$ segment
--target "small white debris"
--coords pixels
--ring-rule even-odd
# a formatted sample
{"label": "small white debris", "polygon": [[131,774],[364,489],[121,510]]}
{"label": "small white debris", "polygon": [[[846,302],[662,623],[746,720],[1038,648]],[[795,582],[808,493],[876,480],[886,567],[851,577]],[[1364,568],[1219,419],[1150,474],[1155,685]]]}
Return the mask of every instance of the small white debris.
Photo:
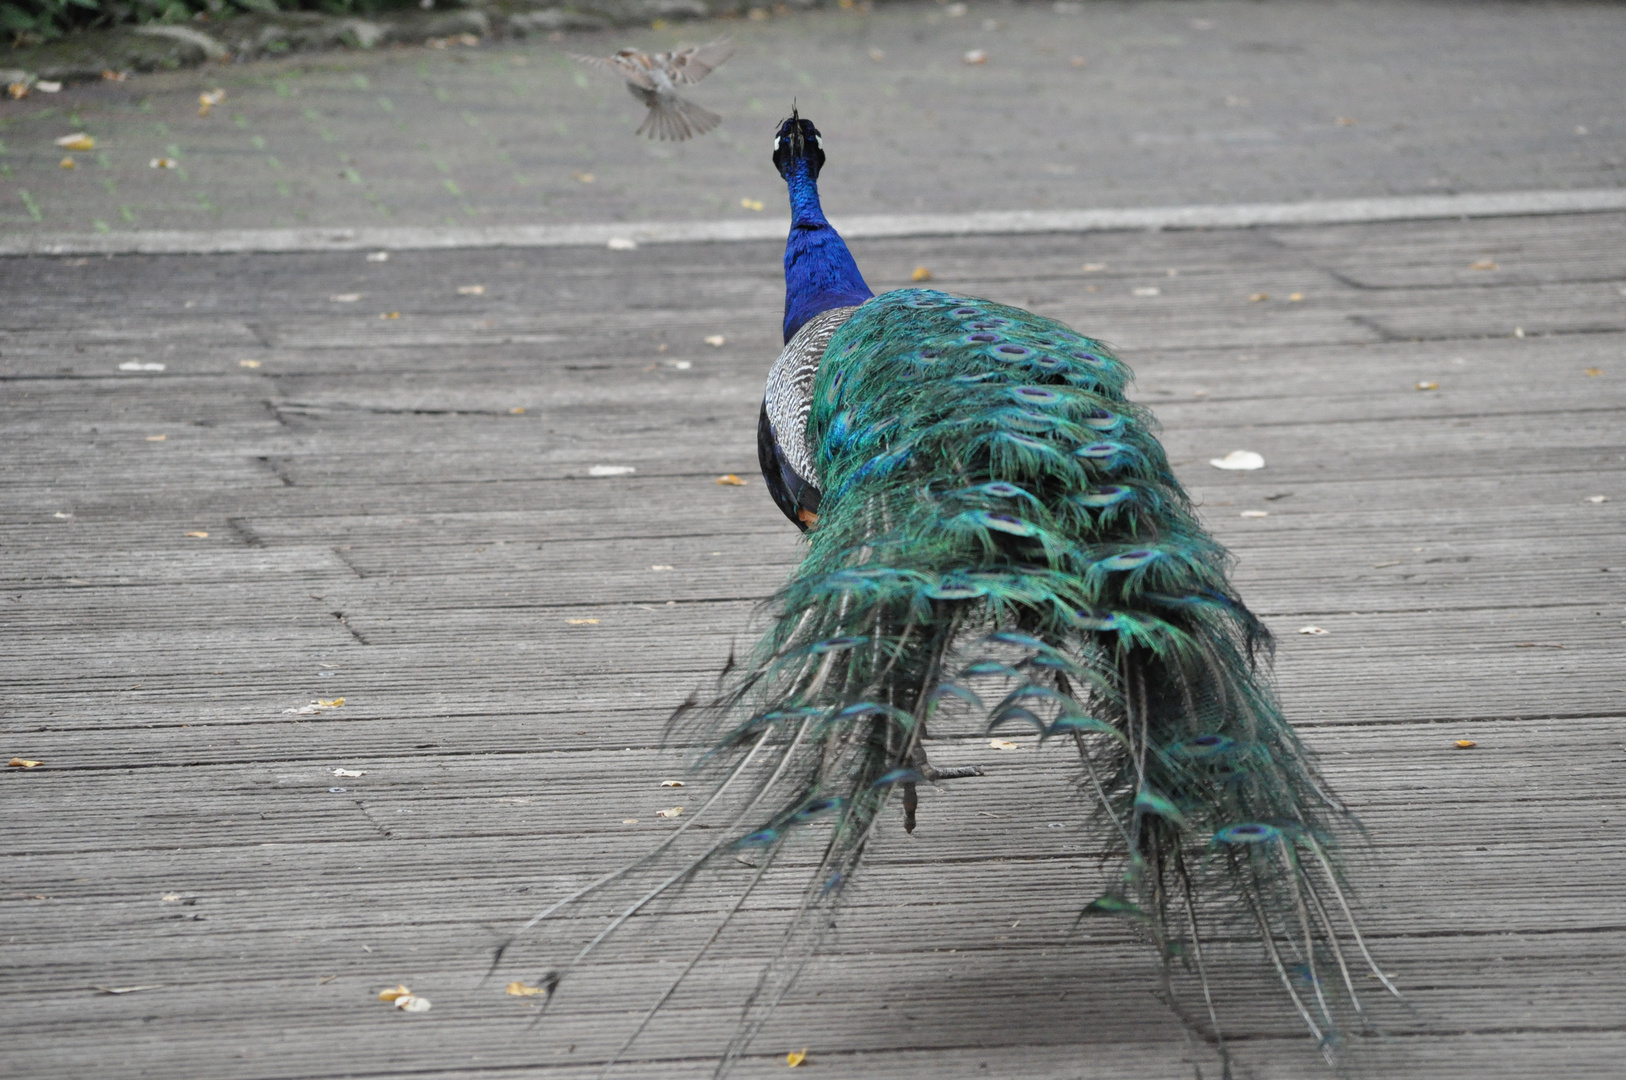
{"label": "small white debris", "polygon": [[1245,518],[1265,518],[1269,516],[1269,512],[1261,510],[1248,510],[1240,512],[1240,517]]}
{"label": "small white debris", "polygon": [[57,146],[74,151],[87,151],[95,148],[95,140],[85,132],[77,132],[57,138],[54,142]]}
{"label": "small white debris", "polygon": [[350,770],[342,768],[337,768],[333,770],[333,775],[339,777],[356,778],[367,774],[365,770]]}
{"label": "small white debris", "polygon": [[1587,502],[1595,504],[1600,504],[1609,501],[1607,496],[1601,494],[1585,497]]}
{"label": "small white debris", "polygon": [[1263,468],[1265,463],[1263,457],[1256,452],[1244,450],[1234,450],[1222,458],[1210,459],[1210,464],[1214,467],[1224,470],[1233,471],[1249,471]]}
{"label": "small white debris", "polygon": [[681,816],[684,811],[684,807],[680,806],[676,806],[668,809],[658,810],[655,815],[659,818],[675,818]]}
{"label": "small white debris", "polygon": [[629,251],[637,249],[638,245],[636,241],[630,238],[624,237],[611,237],[607,242],[608,249],[618,251]]}
{"label": "small white debris", "polygon": [[676,360],[669,362],[671,367],[676,370],[685,371],[692,369],[692,362],[685,360]]}
{"label": "small white debris", "polygon": [[343,294],[334,294],[329,297],[330,302],[339,303],[353,303],[358,302],[361,298],[361,294],[357,293],[347,293]]}
{"label": "small white debris", "polygon": [[589,468],[588,475],[592,477],[606,477],[630,475],[636,473],[636,467],[620,465],[596,465]]}
{"label": "small white debris", "polygon": [[715,347],[722,347],[726,342],[726,338],[723,334],[708,335],[703,339],[706,344]]}
{"label": "small white debris", "polygon": [[178,162],[174,159],[167,157],[156,157],[149,160],[149,167],[155,169],[173,170],[178,167]]}
{"label": "small white debris", "polygon": [[58,511],[53,514],[54,518],[64,520],[71,519],[74,515],[70,512],[64,512]]}
{"label": "small white debris", "polygon": [[1159,296],[1161,292],[1160,288],[1155,286],[1144,286],[1132,288],[1132,295],[1139,297],[1152,297]]}
{"label": "small white debris", "polygon": [[976,49],[966,52],[962,57],[962,62],[967,65],[981,65],[986,63],[988,59],[988,54],[986,50],[980,49]]}
{"label": "small white debris", "polygon": [[1017,750],[1020,745],[1013,741],[996,739],[990,740],[989,745],[991,749],[1006,751]]}
{"label": "small white debris", "polygon": [[470,285],[458,286],[457,291],[458,295],[483,295],[486,287],[482,284],[476,284]]}
{"label": "small white debris", "polygon": [[674,565],[662,564],[655,564],[650,566],[650,571],[670,571],[674,569]]}
{"label": "small white debris", "polygon": [[390,254],[386,251],[379,251],[367,254],[366,258],[367,262],[387,262]]}
{"label": "small white debris", "polygon": [[677,780],[668,780],[662,782],[660,786],[664,788],[681,788],[685,786],[685,782]]}
{"label": "small white debris", "polygon": [[429,1011],[432,1007],[430,1000],[416,995],[408,994],[395,998],[394,1005],[396,1009],[405,1012],[417,1013]]}
{"label": "small white debris", "polygon": [[1299,628],[1298,633],[1300,634],[1317,636],[1326,635],[1330,632],[1320,627],[1311,625]]}
{"label": "small white debris", "polygon": [[58,81],[44,80],[37,80],[33,85],[33,89],[43,93],[53,94],[59,92],[62,88],[62,83]]}
{"label": "small white debris", "polygon": [[162,363],[152,362],[127,361],[118,364],[118,371],[166,371],[166,365]]}

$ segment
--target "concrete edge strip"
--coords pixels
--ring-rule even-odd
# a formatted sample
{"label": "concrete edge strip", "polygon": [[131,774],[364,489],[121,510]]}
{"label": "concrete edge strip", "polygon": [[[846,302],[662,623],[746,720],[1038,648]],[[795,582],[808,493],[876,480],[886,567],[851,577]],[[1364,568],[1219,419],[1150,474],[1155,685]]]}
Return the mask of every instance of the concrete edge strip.
{"label": "concrete edge strip", "polygon": [[[848,239],[1185,229],[1224,229],[1276,226],[1353,224],[1413,220],[1626,211],[1626,188],[1366,198],[1280,203],[1181,206],[1132,209],[973,212],[964,214],[862,215],[834,218],[834,224]],[[0,236],[0,256],[132,254],[221,254],[263,252],[368,251],[589,246],[630,249],[641,244],[776,241],[786,236],[786,218],[744,220],[434,228],[396,227],[259,229]]]}

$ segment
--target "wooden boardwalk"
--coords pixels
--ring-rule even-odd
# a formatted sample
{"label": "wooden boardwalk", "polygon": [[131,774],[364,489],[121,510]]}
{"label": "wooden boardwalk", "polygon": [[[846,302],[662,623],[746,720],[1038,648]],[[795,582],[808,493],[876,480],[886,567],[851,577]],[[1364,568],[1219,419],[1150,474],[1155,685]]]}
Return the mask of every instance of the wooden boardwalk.
{"label": "wooden boardwalk", "polygon": [[[503,982],[541,974],[545,949],[482,988],[490,946],[551,896],[652,845],[689,752],[656,745],[668,711],[713,674],[800,550],[755,476],[754,421],[782,299],[777,245],[715,244],[621,252],[581,249],[343,255],[1,260],[1,755],[44,762],[0,774],[0,1039],[6,1076],[193,1078],[593,1076],[726,894],[698,889],[666,930],[597,970],[537,1029]],[[1034,307],[1120,345],[1209,524],[1238,556],[1241,591],[1278,633],[1282,698],[1372,835],[1357,875],[1377,953],[1409,995],[1352,1054],[1357,1074],[1388,1077],[1617,1077],[1626,1040],[1626,222],[1620,214],[1351,227],[862,242],[855,253],[879,289],[927,265],[941,287]],[[923,794],[920,831],[887,830],[832,946],[759,1039],[739,1076],[775,1074],[804,1046],[815,1077],[1190,1077],[1194,1052],[1157,998],[1150,959],[1113,926],[1065,933],[1101,874],[1060,754],[1002,753],[971,736],[933,751],[940,763],[982,762],[989,776]],[[777,893],[754,908],[615,1076],[705,1076],[789,901]],[[1223,957],[1240,1076],[1331,1077],[1246,951]],[[398,982],[433,1000],[432,1012],[408,1016],[375,999]],[[1240,447],[1265,456],[1262,472],[1224,473],[1206,462]]]}

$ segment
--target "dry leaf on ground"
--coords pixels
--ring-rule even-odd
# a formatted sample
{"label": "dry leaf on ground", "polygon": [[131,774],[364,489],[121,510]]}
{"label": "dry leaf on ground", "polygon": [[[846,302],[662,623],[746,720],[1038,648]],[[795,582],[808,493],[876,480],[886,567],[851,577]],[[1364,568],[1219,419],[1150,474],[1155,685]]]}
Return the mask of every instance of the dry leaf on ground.
{"label": "dry leaf on ground", "polygon": [[365,770],[352,770],[341,768],[337,768],[333,770],[333,775],[340,777],[355,778],[360,777],[367,774]]}
{"label": "dry leaf on ground", "polygon": [[1297,632],[1304,635],[1320,636],[1329,634],[1330,632],[1320,627],[1311,625],[1300,628]]}
{"label": "dry leaf on ground", "polygon": [[926,267],[922,265],[915,268],[911,274],[911,280],[915,282],[921,282],[933,280],[933,273]]}
{"label": "dry leaf on ground", "polygon": [[485,286],[481,284],[459,286],[456,291],[460,295],[483,295],[485,291]]}
{"label": "dry leaf on ground", "polygon": [[1478,746],[1476,741],[1463,739],[1461,740],[1456,740],[1453,745],[1457,748],[1462,749],[1469,749]]}
{"label": "dry leaf on ground", "polygon": [[1019,748],[1019,744],[1013,741],[996,739],[989,742],[990,748],[998,750],[1015,750]]}
{"label": "dry leaf on ground", "polygon": [[519,981],[507,983],[506,992],[508,996],[527,997],[545,995],[547,991],[546,987],[532,986]]}
{"label": "dry leaf on ground", "polygon": [[680,806],[676,806],[670,808],[657,811],[656,816],[662,818],[675,818],[681,816],[684,811],[684,807]]}
{"label": "dry leaf on ground", "polygon": [[676,780],[668,780],[662,782],[660,786],[664,788],[681,788],[685,786],[685,782]]}
{"label": "dry leaf on ground", "polygon": [[568,625],[597,625],[600,621],[596,618],[571,618],[566,620]]}
{"label": "dry leaf on ground", "polygon": [[88,151],[95,148],[95,139],[82,131],[55,139],[56,145],[65,149],[77,151]]}
{"label": "dry leaf on ground", "polygon": [[378,1000],[384,1002],[392,1002],[403,996],[410,996],[412,991],[403,984],[398,985],[381,991],[378,995]]}
{"label": "dry leaf on ground", "polygon": [[786,1060],[787,1067],[795,1068],[802,1065],[807,1059],[807,1048],[802,1049],[804,1050],[787,1053]]}
{"label": "dry leaf on ground", "polygon": [[28,769],[32,769],[43,765],[42,761],[13,757],[8,763],[9,767]]}
{"label": "dry leaf on ground", "polygon": [[715,482],[717,485],[728,486],[745,486],[747,482],[734,474],[727,474],[718,478]]}

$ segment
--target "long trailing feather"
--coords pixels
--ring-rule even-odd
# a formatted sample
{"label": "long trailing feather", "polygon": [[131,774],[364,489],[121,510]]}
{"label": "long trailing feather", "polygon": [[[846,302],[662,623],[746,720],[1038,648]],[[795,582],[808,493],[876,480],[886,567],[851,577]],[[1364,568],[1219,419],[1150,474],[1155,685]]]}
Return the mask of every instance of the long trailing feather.
{"label": "long trailing feather", "polygon": [[1364,1019],[1343,938],[1391,993],[1357,927],[1335,854],[1338,836],[1351,823],[1278,708],[1264,671],[1271,638],[1228,583],[1229,555],[1204,532],[1157,439],[1151,417],[1123,396],[1130,372],[1104,347],[1045,317],[986,301],[909,288],[868,301],[832,337],[814,385],[809,427],[824,497],[804,562],[771,602],[774,621],[717,701],[687,712],[680,723],[700,732],[724,781],[698,814],[717,830],[695,845],[679,829],[643,861],[592,882],[526,924],[624,888],[628,894],[572,966],[660,899],[726,858],[751,862],[757,871],[717,929],[643,1016],[634,1038],[716,942],[723,926],[798,836],[815,839],[821,849],[796,911],[750,998],[718,1073],[728,1070],[817,950],[894,789],[927,777],[921,741],[941,702],[993,702],[987,725],[1022,724],[1071,744],[1117,873],[1113,888],[1080,904],[1080,916],[1127,919],[1154,946],[1168,971],[1188,971],[1201,987],[1203,1021],[1186,1021],[1227,1058],[1204,942],[1248,927],[1306,1027],[1331,1058],[1346,1011]]}

